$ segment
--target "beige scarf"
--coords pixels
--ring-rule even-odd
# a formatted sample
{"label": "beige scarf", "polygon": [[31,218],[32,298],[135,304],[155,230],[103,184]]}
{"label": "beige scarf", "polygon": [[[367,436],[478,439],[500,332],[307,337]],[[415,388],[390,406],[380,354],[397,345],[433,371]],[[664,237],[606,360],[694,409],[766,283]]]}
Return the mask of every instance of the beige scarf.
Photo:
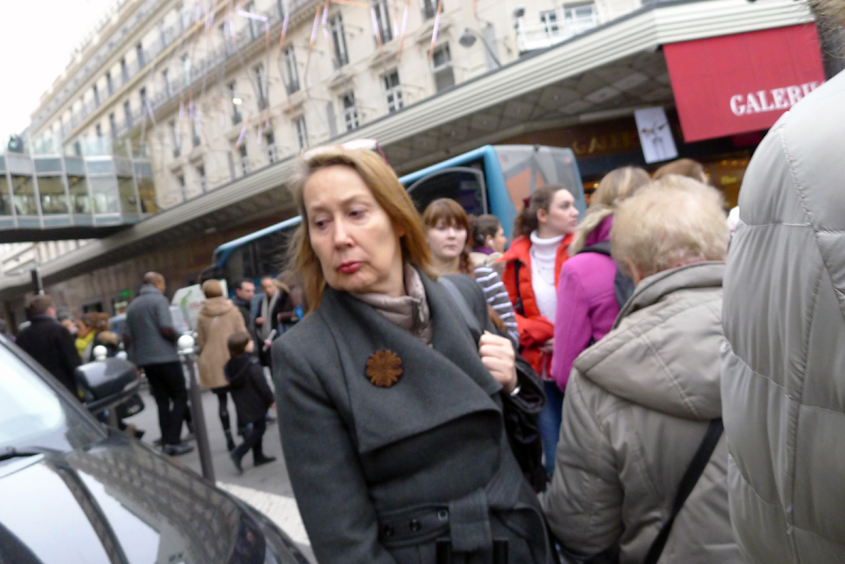
{"label": "beige scarf", "polygon": [[415,268],[406,264],[404,268],[404,279],[407,295],[400,297],[392,297],[379,293],[350,293],[353,297],[371,306],[393,323],[412,333],[417,338],[430,345],[432,333],[430,318],[430,313],[425,294],[425,290],[419,274]]}

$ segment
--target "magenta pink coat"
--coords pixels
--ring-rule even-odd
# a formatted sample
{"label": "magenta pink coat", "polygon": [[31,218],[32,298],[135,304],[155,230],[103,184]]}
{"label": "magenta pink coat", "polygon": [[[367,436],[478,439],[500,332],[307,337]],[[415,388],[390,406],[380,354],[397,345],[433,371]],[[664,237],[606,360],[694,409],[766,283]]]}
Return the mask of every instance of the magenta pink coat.
{"label": "magenta pink coat", "polygon": [[[557,290],[557,306],[554,327],[554,350],[551,374],[561,390],[565,389],[575,359],[592,341],[598,341],[610,331],[619,312],[614,290],[614,280],[616,272],[616,264],[610,257],[597,253],[581,253],[570,257],[562,267]],[[604,219],[585,240],[586,247],[609,239],[612,222],[612,216]]]}

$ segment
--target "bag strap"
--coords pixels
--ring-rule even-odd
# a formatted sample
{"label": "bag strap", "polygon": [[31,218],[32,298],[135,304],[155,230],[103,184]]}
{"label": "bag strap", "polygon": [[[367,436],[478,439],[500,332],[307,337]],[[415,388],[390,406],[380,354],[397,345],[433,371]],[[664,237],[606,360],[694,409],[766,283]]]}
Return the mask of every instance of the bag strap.
{"label": "bag strap", "polygon": [[675,519],[706,467],[721,437],[724,428],[722,418],[711,420],[708,429],[682,479],[675,499],[669,519],[665,522],[651,546],[642,564],[656,564],[663,551]]}
{"label": "bag strap", "polygon": [[454,282],[445,276],[439,276],[438,280],[451,296],[466,324],[477,341],[484,334],[477,317],[473,315],[465,298]]}
{"label": "bag strap", "polygon": [[517,297],[516,302],[514,305],[514,309],[516,313],[524,317],[525,317],[523,302],[520,291],[520,284],[519,275],[522,264],[521,260],[517,258],[514,262],[514,273],[515,281],[514,281],[516,292]]}
{"label": "bag strap", "polygon": [[[632,279],[625,274],[617,264],[614,280],[614,291],[616,302],[620,310],[622,309],[625,304],[634,292],[635,286]],[[590,252],[600,254],[612,258],[611,245],[609,240],[603,241],[582,249],[576,254],[580,254]]]}
{"label": "bag strap", "polygon": [[582,248],[577,254],[585,253],[590,252],[601,254],[612,258],[610,243],[609,239],[590,246]]}

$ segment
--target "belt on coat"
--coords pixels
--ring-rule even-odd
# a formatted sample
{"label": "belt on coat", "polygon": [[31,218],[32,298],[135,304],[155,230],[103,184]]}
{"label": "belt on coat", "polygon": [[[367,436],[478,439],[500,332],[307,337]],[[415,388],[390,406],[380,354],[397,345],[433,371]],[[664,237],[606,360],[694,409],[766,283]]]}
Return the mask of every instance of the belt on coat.
{"label": "belt on coat", "polygon": [[[530,490],[514,460],[509,463],[501,464],[486,486],[449,502],[425,504],[399,510],[378,512],[379,540],[384,547],[390,549],[416,545],[448,538],[451,542],[451,550],[455,552],[468,553],[491,549],[494,543],[490,521],[491,513],[510,513],[515,520],[510,527],[518,535],[527,539],[534,537],[534,542],[545,543],[546,561],[549,557],[549,544],[546,535],[544,518],[538,509],[520,500],[525,488]],[[533,497],[534,492],[527,494]]]}
{"label": "belt on coat", "polygon": [[396,548],[435,540],[448,535],[451,539],[453,551],[470,553],[491,547],[493,542],[490,524],[490,508],[485,490],[478,489],[462,497],[443,504],[428,504],[398,511],[380,513],[378,517],[380,542],[387,548]]}

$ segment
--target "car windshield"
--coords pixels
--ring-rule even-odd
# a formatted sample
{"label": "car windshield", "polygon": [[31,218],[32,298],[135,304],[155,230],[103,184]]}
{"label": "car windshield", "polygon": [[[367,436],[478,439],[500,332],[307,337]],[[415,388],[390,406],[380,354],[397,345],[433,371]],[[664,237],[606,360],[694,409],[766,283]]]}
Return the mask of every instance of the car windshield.
{"label": "car windshield", "polygon": [[0,451],[9,448],[21,449],[35,447],[66,451],[85,446],[100,439],[103,435],[92,419],[69,404],[69,400],[61,395],[30,366],[5,346],[0,345]]}

